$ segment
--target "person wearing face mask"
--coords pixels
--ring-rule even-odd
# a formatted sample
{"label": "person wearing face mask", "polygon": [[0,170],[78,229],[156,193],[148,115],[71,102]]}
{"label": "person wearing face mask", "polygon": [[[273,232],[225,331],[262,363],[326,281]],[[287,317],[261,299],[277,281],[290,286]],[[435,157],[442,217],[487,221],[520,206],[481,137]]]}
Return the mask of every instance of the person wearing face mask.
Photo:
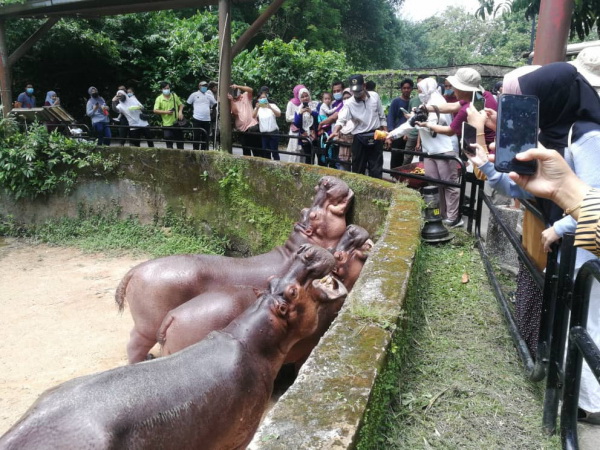
{"label": "person wearing face mask", "polygon": [[281,111],[275,103],[269,101],[267,97],[267,92],[263,90],[258,96],[255,107],[253,111],[253,118],[258,120],[260,132],[261,132],[262,146],[264,157],[279,161],[280,157],[278,150],[279,137],[275,135],[279,130],[276,120],[276,118],[281,116]]}
{"label": "person wearing face mask", "polygon": [[103,98],[99,94],[98,89],[92,86],[87,90],[90,97],[86,106],[86,114],[91,120],[93,128],[98,137],[98,145],[102,145],[109,146],[111,138],[111,131],[109,127],[110,122],[109,111],[109,107]]}
{"label": "person wearing face mask", "polygon": [[34,89],[32,83],[26,83],[25,91],[19,94],[17,99],[14,105],[15,108],[26,108],[30,109],[36,107],[36,99],[34,95]]}
{"label": "person wearing face mask", "polygon": [[[187,100],[188,104],[193,105],[193,114],[192,123],[194,128],[193,137],[193,149],[197,151],[200,147],[203,150],[208,150],[208,141],[210,134],[210,130],[211,110],[212,106],[216,104],[216,100],[213,94],[209,89],[206,81],[199,82],[199,90],[190,94]],[[204,133],[200,132],[204,129]]]}
{"label": "person wearing face mask", "polygon": [[373,135],[374,131],[380,129],[387,131],[387,125],[386,118],[381,101],[377,93],[366,91],[363,75],[352,75],[350,79],[350,89],[353,96],[347,100],[345,105],[340,112],[333,131],[330,138],[336,138],[344,125],[351,119],[356,125],[352,131],[353,139],[351,150],[352,154],[352,172],[356,173],[365,174],[368,167],[370,177],[382,178],[383,160],[383,142],[379,140],[374,140]]}
{"label": "person wearing face mask", "polygon": [[[119,101],[118,94],[115,94],[111,101],[112,110],[118,114],[116,121],[118,123],[119,127],[118,126],[119,145],[125,146],[127,142],[127,138],[130,133],[129,124],[126,116],[121,113],[117,108]],[[123,85],[119,85],[116,92],[122,91],[126,92],[126,87]]]}
{"label": "person wearing face mask", "polygon": [[154,147],[154,143],[151,139],[151,135],[149,129],[149,125],[147,121],[142,119],[141,116],[143,110],[143,106],[136,98],[131,89],[126,92],[120,89],[117,93],[117,98],[118,102],[115,109],[126,118],[130,127],[130,136],[135,146],[140,146],[142,135],[146,140],[149,147]]}
{"label": "person wearing face mask", "polygon": [[183,112],[183,104],[181,100],[175,93],[171,91],[170,84],[166,81],[162,81],[159,85],[162,93],[156,98],[153,113],[161,115],[163,129],[167,148],[172,149],[175,140],[178,149],[184,149],[183,137],[183,133],[177,122],[184,119]]}
{"label": "person wearing face mask", "polygon": [[60,104],[60,100],[57,96],[56,92],[54,91],[48,91],[45,99],[44,106],[59,106]]}
{"label": "person wearing face mask", "polygon": [[[415,124],[420,136],[424,153],[431,155],[441,155],[452,156],[456,155],[450,136],[432,133],[432,125],[437,124],[444,126],[452,120],[450,114],[442,114],[430,113],[426,122],[416,122]],[[463,226],[463,221],[459,210],[460,188],[439,185],[440,209],[444,224],[450,228]],[[455,159],[442,159],[426,158],[424,166],[426,176],[458,184],[458,174]],[[446,103],[443,97],[439,92],[436,81],[431,78],[426,78],[417,84],[421,101],[428,106],[438,106]],[[412,127],[409,120],[389,133],[386,140],[386,146],[390,146],[395,139],[407,134]]]}
{"label": "person wearing face mask", "polygon": [[295,109],[293,125],[296,127],[298,135],[309,139],[299,140],[304,155],[304,161],[299,161],[308,164],[312,164],[312,148],[313,142],[316,138],[316,131],[318,123],[318,113],[316,109],[316,102],[312,101],[310,93],[307,88],[303,88],[298,91],[300,101],[300,105]]}
{"label": "person wearing face mask", "polygon": [[447,103],[453,103],[458,102],[458,98],[456,96],[453,88],[448,79],[444,79],[443,89],[444,88],[443,96]]}

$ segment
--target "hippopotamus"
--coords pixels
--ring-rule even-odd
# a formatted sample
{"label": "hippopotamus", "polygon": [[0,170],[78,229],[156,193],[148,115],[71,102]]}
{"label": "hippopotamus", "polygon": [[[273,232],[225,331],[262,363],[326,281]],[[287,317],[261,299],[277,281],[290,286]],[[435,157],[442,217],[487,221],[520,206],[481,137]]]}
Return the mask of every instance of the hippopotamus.
{"label": "hippopotamus", "polygon": [[344,286],[329,275],[335,264],[334,256],[320,248],[311,246],[300,249],[290,270],[282,279],[274,279],[256,302],[222,331],[215,331],[200,342],[174,355],[74,379],[45,392],[15,425],[0,439],[1,450],[77,448],[100,449],[152,449],[173,450],[201,448],[206,450],[245,449],[252,438],[271,396],[275,378],[289,349],[299,340],[312,332],[316,326],[320,306],[345,296],[347,292]]}
{"label": "hippopotamus", "polygon": [[267,253],[249,258],[236,258],[221,256],[197,254],[193,255],[175,255],[147,261],[132,268],[123,278],[116,290],[115,299],[120,311],[124,309],[125,300],[127,300],[134,322],[127,348],[129,363],[135,363],[145,360],[148,352],[157,343],[157,333],[162,322],[168,312],[188,301],[209,292],[223,292],[224,287],[230,292],[234,289],[266,289],[270,277],[279,276],[287,271],[298,248],[303,244],[337,243],[343,234],[340,230],[339,222],[343,221],[345,230],[345,215],[349,208],[353,193],[346,183],[338,178],[326,176],[319,181],[311,208],[315,210],[324,210],[323,217],[335,218],[337,225],[332,227],[312,227],[308,224],[297,224],[286,242]]}
{"label": "hippopotamus", "polygon": [[[158,331],[157,339],[161,346],[162,355],[169,355],[199,341],[212,331],[224,328],[256,300],[256,291],[248,287],[244,289],[226,289],[204,293],[170,311],[165,317]],[[369,233],[362,227],[355,225],[348,225],[335,250],[336,266],[333,271],[349,291],[354,284],[373,244],[369,237]],[[314,334],[297,343],[286,358],[286,363],[303,363],[337,315],[344,301],[340,302],[331,302],[320,310],[319,324]]]}
{"label": "hippopotamus", "polygon": [[[346,231],[340,240],[333,253],[336,260],[336,266],[332,272],[345,286],[349,293],[356,281],[373,245],[368,232],[363,228],[357,225],[352,224],[347,226]],[[322,307],[319,312],[317,327],[314,332],[294,345],[286,357],[285,363],[294,363],[297,371],[304,363],[337,316],[345,301],[345,297],[335,300]]]}

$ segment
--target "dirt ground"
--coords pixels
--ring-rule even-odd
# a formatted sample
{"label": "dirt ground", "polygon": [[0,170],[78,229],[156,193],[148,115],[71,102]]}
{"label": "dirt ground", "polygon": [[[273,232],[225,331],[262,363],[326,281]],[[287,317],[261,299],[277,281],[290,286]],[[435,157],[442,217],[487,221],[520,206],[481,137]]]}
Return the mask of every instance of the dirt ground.
{"label": "dirt ground", "polygon": [[148,258],[114,257],[83,253],[77,249],[27,245],[18,240],[0,240],[0,317],[2,332],[0,343],[0,436],[29,408],[43,391],[64,381],[126,364],[126,345],[133,322],[127,308],[122,315],[118,313],[114,300],[114,291],[120,280],[131,267]]}

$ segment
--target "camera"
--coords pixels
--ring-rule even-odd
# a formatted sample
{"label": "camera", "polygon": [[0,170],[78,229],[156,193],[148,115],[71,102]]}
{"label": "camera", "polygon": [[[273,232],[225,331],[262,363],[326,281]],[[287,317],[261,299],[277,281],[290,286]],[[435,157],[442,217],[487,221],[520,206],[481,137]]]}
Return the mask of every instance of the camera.
{"label": "camera", "polygon": [[421,105],[416,109],[415,113],[416,114],[409,119],[409,124],[413,127],[414,127],[416,122],[427,122],[429,115],[426,105]]}

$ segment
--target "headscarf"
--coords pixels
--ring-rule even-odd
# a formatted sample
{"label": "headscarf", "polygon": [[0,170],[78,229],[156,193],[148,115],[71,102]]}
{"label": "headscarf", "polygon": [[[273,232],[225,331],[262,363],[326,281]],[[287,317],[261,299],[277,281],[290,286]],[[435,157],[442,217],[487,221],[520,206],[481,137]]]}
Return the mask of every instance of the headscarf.
{"label": "headscarf", "polygon": [[416,85],[421,89],[421,93],[419,93],[419,98],[422,103],[435,105],[444,104],[447,102],[439,92],[437,82],[432,78],[425,78]]}
{"label": "headscarf", "polygon": [[[518,78],[518,85],[523,95],[535,95],[539,100],[539,121],[540,131],[538,139],[545,147],[558,150],[563,156],[568,143],[569,132],[573,126],[573,140],[592,129],[600,130],[600,99],[593,88],[582,75],[577,72],[576,68],[567,63],[559,62],[549,64]],[[546,221],[550,225],[562,217],[562,210],[551,201],[543,199],[537,199]]]}
{"label": "headscarf", "polygon": [[128,97],[126,92],[123,90],[118,90],[117,92],[117,96],[121,95],[125,97],[125,101],[121,102],[119,98],[119,103],[124,107],[128,109],[131,107],[144,106],[136,99],[135,95],[131,97]]}
{"label": "headscarf", "polygon": [[595,90],[585,78],[571,64],[561,62],[546,65],[535,71],[526,75],[519,77],[518,82],[523,94],[537,96],[540,103],[539,125],[541,130],[539,137],[540,142],[546,147],[560,149],[568,146],[568,136],[572,126],[577,122],[585,122],[589,124],[588,128],[600,129],[600,99]]}
{"label": "headscarf", "polygon": [[[303,130],[307,131],[308,130],[312,127],[314,123],[314,119],[311,113],[306,113],[306,112],[302,114],[302,126]],[[298,94],[298,98],[299,100],[302,95],[302,94],[307,93],[309,96],[309,102],[311,101],[310,98],[310,93],[308,89],[304,87],[303,87],[299,89]]]}
{"label": "headscarf", "polygon": [[304,85],[300,84],[296,85],[293,89],[293,93],[294,95],[290,100],[294,105],[298,106],[301,104],[300,97],[300,90],[302,89],[306,89]]}
{"label": "headscarf", "polygon": [[90,96],[90,100],[92,100],[96,101],[97,104],[101,105],[105,105],[106,103],[104,99],[100,95],[96,98],[91,97],[92,91],[93,90],[95,89],[97,92],[97,88],[93,87],[95,86],[90,86],[88,89],[88,93]]}
{"label": "headscarf", "polygon": [[538,65],[525,65],[513,70],[505,75],[503,79],[503,93],[508,94],[515,94],[520,95],[522,94],[518,79],[521,77],[538,69],[542,66]]}
{"label": "headscarf", "polygon": [[45,102],[47,102],[51,105],[49,106],[53,106],[55,102],[56,101],[52,99],[52,96],[56,95],[56,92],[54,91],[48,91],[46,95]]}

